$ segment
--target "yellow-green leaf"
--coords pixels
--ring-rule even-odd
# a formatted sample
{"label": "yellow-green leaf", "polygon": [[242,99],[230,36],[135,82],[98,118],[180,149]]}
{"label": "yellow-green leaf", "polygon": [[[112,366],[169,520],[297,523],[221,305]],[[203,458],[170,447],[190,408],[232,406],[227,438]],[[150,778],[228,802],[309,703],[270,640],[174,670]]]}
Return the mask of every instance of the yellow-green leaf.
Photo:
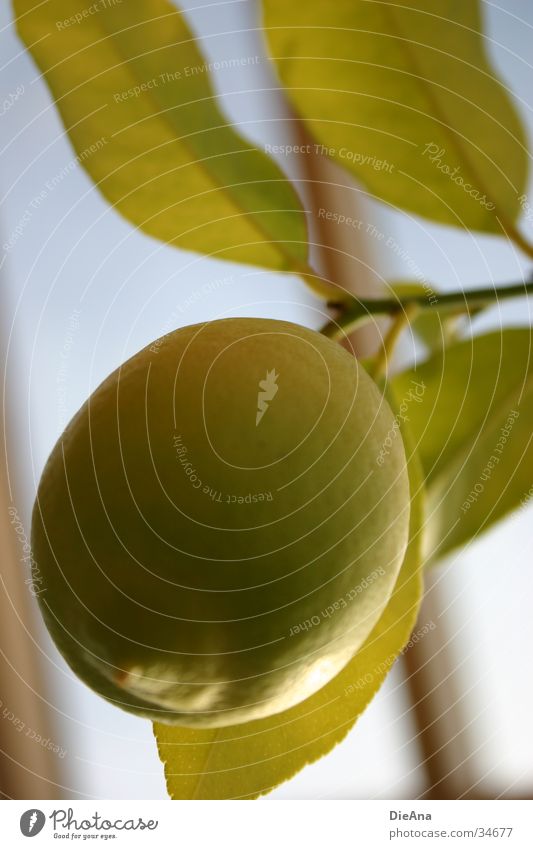
{"label": "yellow-green leaf", "polygon": [[341,165],[352,171],[369,190],[386,202],[442,223],[490,232],[502,232],[498,217],[508,231],[520,212],[519,197],[524,190],[527,171],[527,150],[521,122],[486,53],[479,4],[474,0],[451,0],[430,4],[423,0],[413,0],[406,4],[360,0],[309,0],[302,6],[282,0],[263,0],[265,25],[271,53],[292,102],[316,140]]}
{"label": "yellow-green leaf", "polygon": [[118,3],[103,3],[89,14],[85,0],[14,0],[17,28],[47,80],[79,160],[113,207],[144,232],[179,247],[275,269],[295,268],[306,257],[306,237],[303,211],[291,185],[271,159],[239,136],[222,116],[210,86],[209,69],[182,14],[167,0],[140,0]]}
{"label": "yellow-green leaf", "polygon": [[199,729],[181,728],[155,723],[154,728],[160,757],[164,764],[169,795],[175,799],[252,799],[267,793],[307,765],[326,754],[343,739],[374,696],[411,634],[422,595],[420,550],[423,521],[422,473],[417,456],[411,452],[409,463],[411,490],[410,544],[392,596],[380,619],[360,651],[338,676],[313,696],[289,710],[266,719],[219,729]]}
{"label": "yellow-green leaf", "polygon": [[395,394],[402,397],[414,379],[425,387],[419,404],[410,405],[408,415],[411,430],[424,467],[428,488],[427,554],[435,558],[479,535],[520,504],[530,490],[533,465],[533,337],[530,328],[514,328],[491,333],[455,344],[414,368],[397,376],[393,382]]}

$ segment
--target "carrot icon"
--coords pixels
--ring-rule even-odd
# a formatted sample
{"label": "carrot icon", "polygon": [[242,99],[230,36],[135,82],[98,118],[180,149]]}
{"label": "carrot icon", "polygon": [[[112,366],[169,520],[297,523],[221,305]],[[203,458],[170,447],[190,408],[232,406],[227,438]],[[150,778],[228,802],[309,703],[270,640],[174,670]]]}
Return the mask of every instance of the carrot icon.
{"label": "carrot icon", "polygon": [[258,425],[269,406],[269,402],[273,400],[278,390],[278,386],[276,382],[279,376],[274,369],[267,372],[266,377],[262,380],[259,381],[260,390],[258,394],[258,400],[257,404],[258,410],[256,416],[256,426]]}

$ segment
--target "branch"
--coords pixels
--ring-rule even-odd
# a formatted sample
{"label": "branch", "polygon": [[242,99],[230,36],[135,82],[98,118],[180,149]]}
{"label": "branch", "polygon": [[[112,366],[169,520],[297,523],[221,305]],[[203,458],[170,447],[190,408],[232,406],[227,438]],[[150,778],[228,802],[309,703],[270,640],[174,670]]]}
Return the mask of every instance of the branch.
{"label": "branch", "polygon": [[469,313],[478,311],[502,300],[515,297],[525,297],[533,294],[533,280],[511,285],[503,288],[489,287],[481,289],[437,294],[433,293],[430,297],[423,293],[398,298],[362,300],[352,296],[347,301],[327,303],[330,308],[341,310],[338,318],[329,322],[322,330],[322,334],[330,338],[336,338],[344,336],[373,317],[384,316],[394,317],[401,313],[409,313],[415,306],[420,311],[428,310],[433,312],[450,311]]}

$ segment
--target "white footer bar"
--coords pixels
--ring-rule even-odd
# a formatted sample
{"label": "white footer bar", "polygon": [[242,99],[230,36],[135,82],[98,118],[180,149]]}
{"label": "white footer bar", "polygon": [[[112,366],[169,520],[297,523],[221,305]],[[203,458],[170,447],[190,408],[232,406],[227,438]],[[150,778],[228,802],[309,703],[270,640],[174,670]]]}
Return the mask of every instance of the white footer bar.
{"label": "white footer bar", "polygon": [[[507,847],[511,849],[533,849],[533,801],[441,801],[427,802],[393,801],[275,801],[252,802],[186,801],[117,801],[75,801],[5,801],[0,804],[1,845],[9,848],[21,846],[47,847],[73,843],[88,845],[185,847],[192,849],[311,849],[381,849],[388,846],[427,849],[431,847]],[[35,836],[35,844],[27,843]]]}

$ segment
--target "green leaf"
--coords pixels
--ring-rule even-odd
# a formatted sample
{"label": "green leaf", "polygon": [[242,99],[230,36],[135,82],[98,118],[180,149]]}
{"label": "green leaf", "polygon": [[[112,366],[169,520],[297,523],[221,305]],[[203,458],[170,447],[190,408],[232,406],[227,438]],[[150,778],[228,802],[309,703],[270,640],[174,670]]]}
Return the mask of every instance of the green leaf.
{"label": "green leaf", "polygon": [[209,69],[182,14],[168,0],[136,0],[132,2],[101,4],[95,13],[88,14],[86,0],[14,0],[18,30],[46,78],[80,162],[115,209],[143,231],[173,245],[230,260],[250,263],[273,269],[295,269],[306,258],[306,232],[303,211],[293,188],[272,160],[243,139],[229,126],[219,110],[209,82]]}
{"label": "green leaf", "polygon": [[267,793],[307,765],[326,754],[343,739],[374,696],[408,639],[414,626],[422,594],[420,550],[423,519],[423,477],[417,456],[412,453],[409,462],[411,493],[410,543],[392,596],[382,616],[359,652],[337,677],[310,698],[289,710],[266,719],[224,728],[202,730],[176,727],[155,723],[154,728],[160,757],[164,764],[169,795],[174,799],[252,799]]}
{"label": "green leaf", "polygon": [[292,103],[318,143],[330,149],[328,155],[353,173],[373,193],[386,202],[442,223],[488,232],[502,232],[498,217],[507,231],[518,216],[527,173],[527,152],[523,127],[512,102],[486,55],[479,5],[476,1],[449,0],[429,6],[425,0],[413,0],[407,4],[361,0],[307,0],[303,8],[286,0],[263,0],[264,20],[271,53]]}
{"label": "green leaf", "polygon": [[531,471],[533,467],[533,370],[532,333],[529,328],[503,330],[460,342],[435,355],[422,364],[395,377],[392,383],[396,397],[405,397],[413,380],[425,386],[420,403],[409,405],[408,415],[410,427],[423,463],[428,491],[427,554],[435,559],[478,535],[519,505],[531,487]]}
{"label": "green leaf", "polygon": [[[419,338],[430,351],[439,350],[455,341],[460,324],[466,308],[451,307],[437,310],[429,307],[420,312],[411,323],[412,329]],[[404,299],[410,296],[425,296],[430,301],[433,297],[438,303],[438,294],[435,289],[414,281],[399,281],[388,284],[393,293],[400,299]],[[478,312],[471,309],[470,316]]]}

